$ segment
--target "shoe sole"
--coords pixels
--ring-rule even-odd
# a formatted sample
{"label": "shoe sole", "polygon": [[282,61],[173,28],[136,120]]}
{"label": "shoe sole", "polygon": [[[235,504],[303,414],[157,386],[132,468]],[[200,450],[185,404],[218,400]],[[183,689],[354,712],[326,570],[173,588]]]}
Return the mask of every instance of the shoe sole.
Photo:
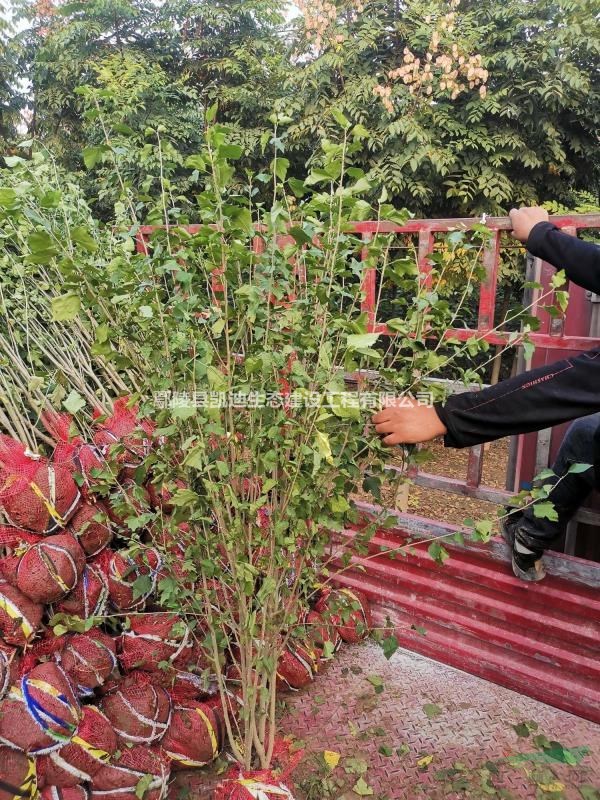
{"label": "shoe sole", "polygon": [[[528,570],[524,570],[518,566],[513,554],[512,557],[512,567],[514,575],[521,580],[525,582],[540,582],[547,576],[541,559],[535,562],[535,566]],[[506,524],[506,520],[501,520],[500,525],[502,536],[512,552],[514,545],[515,538]]]}

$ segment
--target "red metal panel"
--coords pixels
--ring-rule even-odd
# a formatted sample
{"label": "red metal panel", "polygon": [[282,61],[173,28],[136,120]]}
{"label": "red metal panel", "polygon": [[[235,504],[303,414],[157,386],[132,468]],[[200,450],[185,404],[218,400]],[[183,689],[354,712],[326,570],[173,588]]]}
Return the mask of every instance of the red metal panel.
{"label": "red metal panel", "polygon": [[[482,546],[443,542],[451,557],[440,567],[426,554],[429,537],[395,528],[380,530],[370,544],[369,555],[355,558],[351,569],[340,569],[335,581],[365,591],[375,603],[375,619],[383,626],[387,618],[391,621],[398,641],[403,646],[589,719],[600,722],[600,598],[596,587],[600,581],[600,568],[590,583],[570,581],[552,574],[541,584],[525,584],[513,577],[502,553],[504,543]],[[337,552],[341,555],[343,544],[353,541],[354,532],[346,529],[338,538]],[[380,550],[405,546],[404,555],[393,558]],[[590,574],[588,564],[581,563],[581,576]],[[578,560],[571,559],[575,573]]]}
{"label": "red metal panel", "polygon": [[491,242],[486,245],[483,258],[483,265],[487,274],[481,285],[480,296],[478,326],[478,330],[482,332],[492,329],[494,325],[495,308],[498,274],[500,254],[500,231],[495,231],[493,236]]}

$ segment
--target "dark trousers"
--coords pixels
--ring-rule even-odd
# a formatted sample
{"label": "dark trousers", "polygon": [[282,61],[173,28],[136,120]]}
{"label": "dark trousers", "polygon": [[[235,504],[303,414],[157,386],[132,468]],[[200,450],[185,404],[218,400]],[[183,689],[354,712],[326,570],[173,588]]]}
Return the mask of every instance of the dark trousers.
{"label": "dark trousers", "polygon": [[532,506],[520,513],[520,520],[518,538],[524,545],[541,552],[552,544],[564,532],[569,521],[594,488],[599,488],[597,476],[593,466],[583,472],[568,474],[569,467],[574,464],[594,464],[595,455],[594,436],[600,426],[600,412],[577,420],[571,425],[564,439],[552,469],[556,476],[543,482],[556,484],[549,497],[558,515],[558,521],[536,518]]}

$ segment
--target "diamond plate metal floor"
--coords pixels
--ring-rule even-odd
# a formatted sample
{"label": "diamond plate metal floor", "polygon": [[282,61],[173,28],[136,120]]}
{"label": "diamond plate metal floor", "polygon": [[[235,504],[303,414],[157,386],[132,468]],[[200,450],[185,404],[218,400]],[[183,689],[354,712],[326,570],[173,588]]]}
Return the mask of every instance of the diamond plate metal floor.
{"label": "diamond plate metal floor", "polygon": [[[352,790],[363,773],[359,789],[375,800],[453,800],[457,798],[526,798],[550,800],[600,800],[600,726],[506,689],[408,651],[398,651],[388,662],[377,645],[369,643],[354,647],[345,646],[327,670],[307,691],[286,698],[280,729],[304,741],[309,752],[315,754],[297,776],[301,787],[297,792],[298,800],[331,798],[355,800],[361,796]],[[504,760],[517,753],[540,754],[531,737],[542,733],[568,748],[589,747],[590,753],[576,766],[527,762],[512,766]],[[194,800],[210,800],[212,780],[208,774],[186,773],[178,777],[171,796],[176,799],[181,788]],[[325,750],[340,754],[340,762],[329,776],[335,784],[329,793],[320,788],[313,772],[328,776],[321,756]],[[537,723],[537,730],[528,738],[519,737],[512,726],[525,722]]]}

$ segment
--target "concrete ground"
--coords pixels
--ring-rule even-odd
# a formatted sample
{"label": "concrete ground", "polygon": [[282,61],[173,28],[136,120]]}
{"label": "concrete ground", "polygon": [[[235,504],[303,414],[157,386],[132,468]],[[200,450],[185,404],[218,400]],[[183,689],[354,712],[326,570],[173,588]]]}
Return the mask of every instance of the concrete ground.
{"label": "concrete ground", "polygon": [[[334,661],[306,692],[286,696],[281,714],[281,731],[304,741],[308,755],[295,775],[297,800],[355,800],[363,796],[378,800],[453,800],[457,798],[530,798],[537,800],[600,800],[600,726],[407,651],[399,651],[388,661],[373,642],[353,647],[345,646]],[[185,795],[192,800],[209,800],[214,778],[201,772],[180,774],[173,788],[172,798]]]}

